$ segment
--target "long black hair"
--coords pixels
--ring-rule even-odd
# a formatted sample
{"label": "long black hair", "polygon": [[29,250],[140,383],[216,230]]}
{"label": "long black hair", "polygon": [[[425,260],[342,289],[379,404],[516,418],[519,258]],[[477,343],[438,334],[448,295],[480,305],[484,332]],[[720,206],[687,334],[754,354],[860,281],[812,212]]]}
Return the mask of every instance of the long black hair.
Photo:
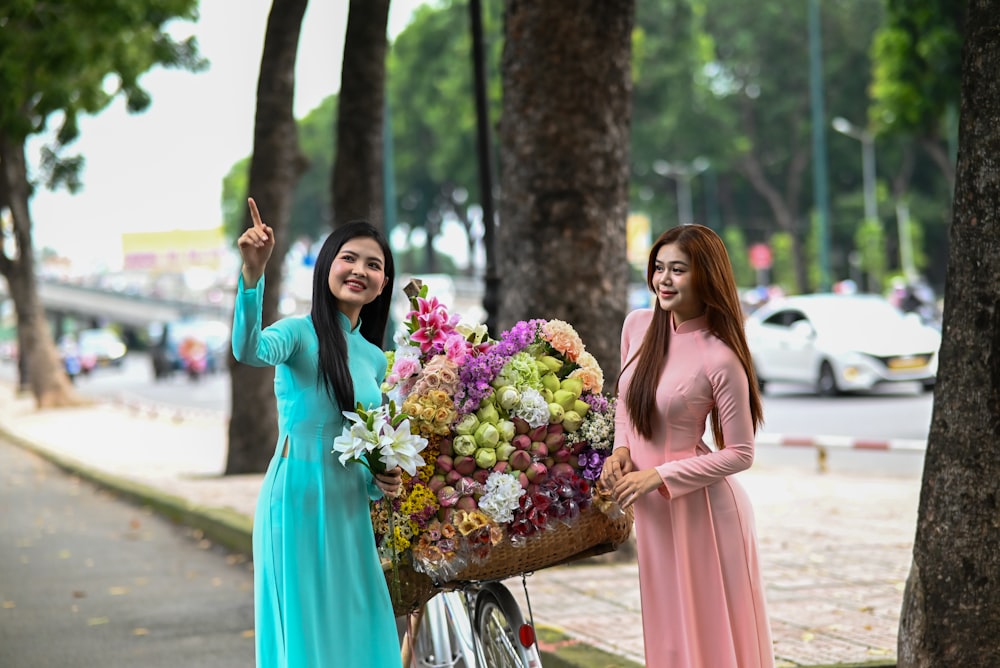
{"label": "long black hair", "polygon": [[360,332],[365,339],[382,349],[394,286],[395,269],[393,257],[388,242],[382,232],[368,222],[359,220],[349,222],[337,227],[325,240],[318,254],[314,268],[311,316],[319,343],[319,382],[323,384],[328,394],[335,399],[342,410],[353,410],[355,406],[353,385],[348,364],[347,341],[341,326],[339,305],[329,286],[329,276],[333,262],[345,243],[357,237],[367,237],[375,240],[380,246],[384,256],[385,287],[376,299],[362,307],[360,314]]}

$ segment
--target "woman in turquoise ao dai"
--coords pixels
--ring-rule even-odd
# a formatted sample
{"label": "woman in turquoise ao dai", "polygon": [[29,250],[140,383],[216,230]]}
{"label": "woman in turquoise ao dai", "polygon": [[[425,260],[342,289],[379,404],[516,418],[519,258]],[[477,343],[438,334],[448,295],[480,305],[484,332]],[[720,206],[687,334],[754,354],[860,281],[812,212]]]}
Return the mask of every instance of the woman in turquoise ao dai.
{"label": "woman in turquoise ao dai", "polygon": [[386,326],[394,276],[393,256],[383,235],[366,222],[347,223],[330,234],[318,254],[314,272],[312,309],[308,316],[285,318],[262,329],[264,270],[274,246],[274,231],[262,222],[252,198],[249,203],[253,224],[237,241],[244,262],[235,303],[232,343],[236,360],[254,366],[273,366],[280,435],[258,497],[253,529],[257,668],[400,668],[401,662],[393,609],[377,552],[368,501],[397,493],[401,482],[399,469],[375,477],[361,464],[342,465],[331,452],[334,439],[344,431],[343,409],[353,410],[357,401],[371,408],[382,403],[380,387],[388,364],[380,347]]}

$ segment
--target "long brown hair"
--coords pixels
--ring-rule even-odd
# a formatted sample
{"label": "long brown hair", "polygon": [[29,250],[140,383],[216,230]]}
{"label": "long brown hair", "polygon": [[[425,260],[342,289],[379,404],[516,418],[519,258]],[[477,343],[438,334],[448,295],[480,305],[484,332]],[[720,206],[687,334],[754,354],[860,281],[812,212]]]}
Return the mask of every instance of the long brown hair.
{"label": "long brown hair", "polygon": [[[723,240],[708,227],[693,224],[677,226],[666,231],[654,243],[649,254],[647,270],[647,285],[652,292],[657,292],[652,282],[658,252],[664,245],[675,244],[690,259],[690,280],[693,291],[705,305],[709,330],[737,355],[746,373],[749,384],[751,414],[754,432],[763,421],[762,402],[745,335],[743,314],[730,261]],[[637,432],[647,438],[651,438],[655,404],[655,394],[669,349],[671,334],[670,313],[661,308],[658,301],[654,301],[652,321],[637,352],[628,360],[623,369],[635,362],[636,366],[626,399],[626,407]],[[719,448],[725,447],[718,409],[713,407],[711,415],[714,440]]]}

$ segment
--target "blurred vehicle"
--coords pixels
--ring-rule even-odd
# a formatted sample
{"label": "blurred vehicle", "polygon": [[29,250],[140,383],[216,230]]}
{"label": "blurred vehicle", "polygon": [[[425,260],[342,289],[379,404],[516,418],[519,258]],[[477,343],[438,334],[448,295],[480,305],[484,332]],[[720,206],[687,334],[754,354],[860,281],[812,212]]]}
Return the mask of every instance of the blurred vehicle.
{"label": "blurred vehicle", "polygon": [[882,383],[919,382],[926,392],[933,390],[938,366],[938,352],[941,340],[940,332],[923,324],[916,315],[905,315],[880,295],[865,295],[816,294],[787,297],[764,305],[745,320],[748,343],[761,390],[771,381],[810,385],[821,396],[831,396],[854,391],[867,391]]}
{"label": "blurred vehicle", "polygon": [[85,357],[93,356],[96,367],[121,367],[127,352],[127,346],[119,335],[113,330],[105,328],[80,330],[76,336],[76,343],[80,355]]}
{"label": "blurred vehicle", "polygon": [[208,371],[208,351],[207,344],[202,340],[194,336],[187,336],[179,343],[178,352],[183,370],[191,380],[197,380]]}
{"label": "blurred vehicle", "polygon": [[65,335],[59,341],[57,347],[61,357],[65,371],[71,380],[75,380],[77,376],[89,374],[97,365],[97,356],[92,352],[83,353],[78,345],[76,337],[72,335]]}
{"label": "blurred vehicle", "polygon": [[182,346],[190,346],[192,342],[198,342],[204,346],[203,362],[204,370],[200,373],[216,373],[225,367],[230,343],[230,326],[223,321],[200,319],[190,319],[164,324],[156,331],[151,332],[152,341],[151,356],[154,378],[158,380],[169,377],[176,372],[190,372],[182,350]]}

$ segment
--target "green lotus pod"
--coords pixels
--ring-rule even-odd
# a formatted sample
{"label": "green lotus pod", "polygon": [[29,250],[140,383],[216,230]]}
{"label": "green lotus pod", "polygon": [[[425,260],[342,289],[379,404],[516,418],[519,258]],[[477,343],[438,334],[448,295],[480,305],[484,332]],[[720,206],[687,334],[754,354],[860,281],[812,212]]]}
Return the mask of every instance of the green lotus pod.
{"label": "green lotus pod", "polygon": [[562,423],[561,423],[566,431],[575,432],[583,422],[583,418],[574,410],[570,410],[565,412]]}
{"label": "green lotus pod", "polygon": [[554,400],[553,392],[544,388],[539,392],[546,403],[552,403]]}
{"label": "green lotus pod", "polygon": [[569,390],[562,389],[553,393],[553,398],[554,402],[560,404],[565,410],[572,410],[575,402],[580,394],[575,394]]}
{"label": "green lotus pod", "polygon": [[486,423],[497,424],[501,419],[496,407],[492,402],[487,404],[481,404],[480,408],[475,412],[481,424]]}
{"label": "green lotus pod", "polygon": [[558,424],[563,421],[565,413],[564,407],[558,403],[548,403],[549,413],[549,424]]}
{"label": "green lotus pod", "polygon": [[517,448],[508,442],[501,442],[497,447],[495,451],[497,460],[500,461],[507,461],[509,457]]}
{"label": "green lotus pod", "polygon": [[547,366],[541,360],[537,359],[533,361],[538,373],[540,377],[550,371]]}
{"label": "green lotus pod", "polygon": [[544,388],[552,392],[554,392],[560,389],[560,383],[558,378],[553,372],[548,372],[541,376],[541,383]]}
{"label": "green lotus pod", "polygon": [[453,452],[457,455],[471,456],[476,450],[478,446],[475,438],[471,435],[458,435],[453,441],[452,446]]}
{"label": "green lotus pod", "polygon": [[590,405],[583,400],[577,399],[574,403],[573,410],[578,413],[581,417],[585,417],[590,409]]}
{"label": "green lotus pod", "polygon": [[500,433],[496,426],[488,422],[482,422],[475,432],[475,442],[480,447],[486,447],[495,448],[500,440]]}
{"label": "green lotus pod", "polygon": [[575,396],[576,399],[581,395],[583,387],[582,379],[569,377],[562,380],[560,384],[561,389],[572,392]]}
{"label": "green lotus pod", "polygon": [[510,442],[516,434],[515,425],[511,420],[502,420],[498,423],[497,427],[500,433],[500,440],[503,442]]}
{"label": "green lotus pod", "polygon": [[497,452],[492,448],[483,447],[475,451],[475,460],[478,467],[482,469],[488,469],[495,465],[497,461]]}
{"label": "green lotus pod", "polygon": [[479,426],[479,418],[474,414],[470,413],[463,416],[455,427],[456,433],[460,435],[472,435]]}
{"label": "green lotus pod", "polygon": [[510,385],[506,385],[496,390],[495,395],[496,403],[503,409],[509,411],[520,402],[520,394],[517,389]]}

